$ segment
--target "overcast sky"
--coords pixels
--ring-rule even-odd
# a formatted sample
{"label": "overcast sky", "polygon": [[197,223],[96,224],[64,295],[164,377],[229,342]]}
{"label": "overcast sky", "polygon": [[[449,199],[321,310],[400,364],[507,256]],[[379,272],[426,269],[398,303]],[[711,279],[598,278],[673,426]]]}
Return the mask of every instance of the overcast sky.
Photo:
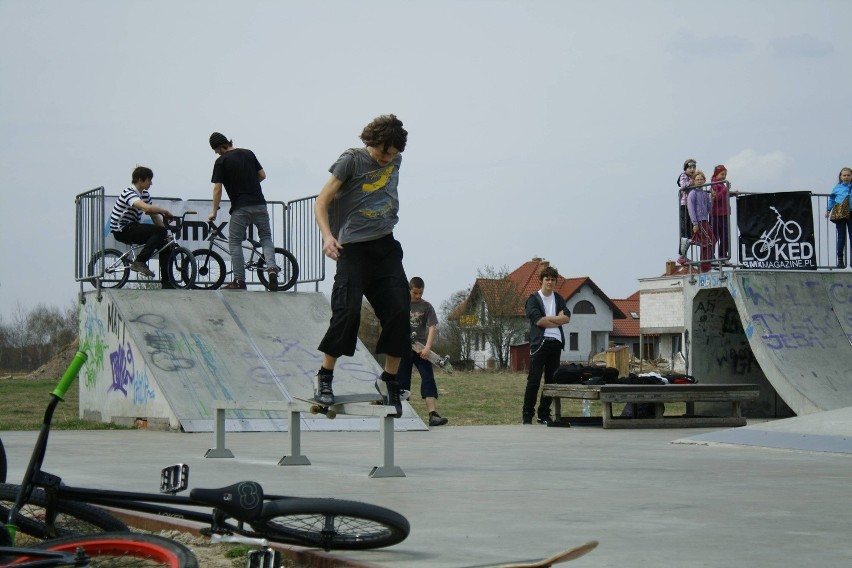
{"label": "overcast sky", "polygon": [[638,290],[638,278],[659,275],[676,250],[677,212],[674,188],[684,158],[695,158],[709,176],[715,163],[726,163],[735,190],[829,192],[841,167],[852,165],[852,3],[845,0],[789,1],[537,1],[306,1],[215,0],[83,1],[0,0],[0,96],[2,212],[0,227],[0,314],[6,323],[18,304],[68,306],[80,286],[74,282],[74,195],[102,185],[113,195],[129,185],[132,168],[141,163],[155,170],[153,195],[209,199],[213,155],[206,140],[215,129],[256,152],[269,178],[263,184],[267,199],[285,201],[316,194],[328,176],[328,168],[345,148],[358,146],[361,128],[378,114],[397,113],[410,133],[400,176],[401,219],[395,234],[404,246],[406,272],[426,279],[426,296],[437,308],[456,291],[470,287],[481,267],[514,268],[537,255],[550,260],[565,277],[589,276],[610,298],[623,298]]}

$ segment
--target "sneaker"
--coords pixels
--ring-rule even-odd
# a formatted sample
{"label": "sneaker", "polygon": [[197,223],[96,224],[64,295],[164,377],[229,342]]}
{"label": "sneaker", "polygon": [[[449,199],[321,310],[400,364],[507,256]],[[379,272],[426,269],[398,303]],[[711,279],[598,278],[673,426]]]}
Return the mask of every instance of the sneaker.
{"label": "sneaker", "polygon": [[235,280],[223,287],[223,289],[234,290],[247,290],[246,284],[244,280]]}
{"label": "sneaker", "polygon": [[532,423],[532,415],[530,414],[523,414],[522,419],[522,424],[527,425],[531,425]]}
{"label": "sneaker", "polygon": [[315,390],[315,399],[321,404],[326,405],[330,405],[334,403],[334,396],[332,388],[333,375],[322,375],[318,374]]}
{"label": "sneaker", "polygon": [[155,273],[148,268],[146,264],[139,261],[135,261],[130,265],[130,269],[143,275],[149,277],[154,277]]}
{"label": "sneaker", "polygon": [[683,265],[687,263],[687,258],[682,256],[677,259],[677,263],[681,265]]}
{"label": "sneaker", "polygon": [[375,386],[376,390],[380,393],[386,406],[395,406],[396,414],[392,416],[398,418],[402,416],[402,412],[401,390],[398,382],[394,380],[386,381],[380,379],[376,381]]}
{"label": "sneaker", "polygon": [[161,289],[175,289],[175,286],[171,284],[171,282],[166,281],[162,281],[161,284]]}
{"label": "sneaker", "polygon": [[539,415],[537,421],[538,423],[543,425],[548,426],[554,423],[553,419],[549,415]]}
{"label": "sneaker", "polygon": [[267,273],[268,285],[267,290],[273,292],[278,291],[278,269],[270,269]]}
{"label": "sneaker", "polygon": [[448,423],[448,419],[439,415],[436,411],[430,414],[429,423],[430,428],[431,427],[444,425]]}

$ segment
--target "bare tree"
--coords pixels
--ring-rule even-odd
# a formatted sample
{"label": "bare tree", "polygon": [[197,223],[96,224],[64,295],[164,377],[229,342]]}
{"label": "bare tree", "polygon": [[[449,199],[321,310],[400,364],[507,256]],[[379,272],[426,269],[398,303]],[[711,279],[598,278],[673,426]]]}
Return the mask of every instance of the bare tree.
{"label": "bare tree", "polygon": [[439,322],[438,332],[440,345],[439,349],[455,363],[465,362],[471,359],[473,348],[473,334],[470,328],[461,325],[459,319],[453,315],[466,300],[470,292],[469,290],[459,290],[441,304],[441,318]]}
{"label": "bare tree", "polygon": [[498,270],[488,265],[478,271],[478,282],[485,305],[485,316],[480,323],[480,327],[486,335],[492,355],[500,368],[505,368],[509,366],[510,347],[524,339],[527,327],[524,317],[524,299],[515,285],[507,279],[510,270],[505,266]]}
{"label": "bare tree", "polygon": [[18,303],[9,324],[4,324],[0,319],[0,362],[11,370],[32,370],[46,362],[78,336],[78,319],[76,302],[72,302],[65,310],[40,304],[30,311],[26,311],[22,305]]}

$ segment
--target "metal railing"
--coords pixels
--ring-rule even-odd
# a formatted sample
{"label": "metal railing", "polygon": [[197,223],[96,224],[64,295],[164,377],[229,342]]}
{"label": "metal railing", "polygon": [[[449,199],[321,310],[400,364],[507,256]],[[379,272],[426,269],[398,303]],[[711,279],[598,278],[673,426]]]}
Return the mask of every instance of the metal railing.
{"label": "metal railing", "polygon": [[[314,289],[319,290],[319,283],[325,279],[325,267],[321,235],[314,220],[313,207],[317,196],[313,196],[288,202],[269,201],[270,219],[274,246],[284,248],[293,253],[299,264],[299,276],[294,289],[298,289],[298,284],[315,283]],[[106,248],[115,248],[121,251],[127,250],[128,246],[115,240],[110,231],[108,214],[118,197],[105,195],[104,187],[76,195],[75,262],[75,279],[80,282],[82,302],[83,283],[88,282],[96,289],[103,274],[102,263],[92,262],[95,255]],[[191,250],[207,247],[207,237],[211,231],[206,220],[212,208],[212,200],[198,199],[183,200],[176,198],[158,197],[154,200],[176,215],[189,211],[198,211],[197,217],[186,219],[180,237],[181,244]],[[221,228],[228,220],[229,201],[222,201],[219,215],[215,223]],[[138,283],[149,282],[138,278],[134,273],[128,282]],[[254,227],[249,226],[248,236],[255,240]],[[230,271],[230,258],[225,256],[226,269]],[[261,284],[252,280],[246,284]]]}
{"label": "metal railing", "polygon": [[[745,268],[744,263],[751,260],[751,252],[743,250],[738,227],[738,218],[739,212],[738,201],[739,197],[760,194],[753,192],[737,192],[737,196],[729,198],[730,211],[728,221],[730,252],[729,256],[720,256],[718,248],[718,236],[715,240],[710,258],[702,260],[700,256],[701,248],[697,243],[688,247],[685,266],[689,267],[690,272],[698,272],[702,264],[709,263],[712,270]],[[838,270],[836,255],[837,231],[833,223],[824,216],[830,194],[816,194],[809,191],[811,200],[811,211],[814,239],[814,261],[818,270]],[[693,191],[710,192],[710,187],[718,182],[710,182],[704,185],[695,187]],[[844,252],[845,266],[849,266],[850,247],[846,246]],[[711,228],[716,236],[721,227],[712,222],[713,217],[711,215]],[[680,203],[680,190],[678,190],[678,206]],[[682,238],[679,232],[678,239]]]}
{"label": "metal railing", "polygon": [[92,282],[101,277],[103,273],[102,263],[93,263],[92,260],[95,254],[103,249],[105,236],[103,229],[104,225],[104,188],[100,187],[80,194],[75,197],[76,221],[75,226],[75,280],[80,283],[80,300],[83,301],[83,282]]}
{"label": "metal railing", "polygon": [[317,195],[295,200],[288,202],[289,235],[292,245],[289,249],[299,261],[300,274],[297,284],[314,282],[316,292],[320,282],[325,279],[325,257],[322,250],[323,245],[321,233],[315,222],[314,207]]}

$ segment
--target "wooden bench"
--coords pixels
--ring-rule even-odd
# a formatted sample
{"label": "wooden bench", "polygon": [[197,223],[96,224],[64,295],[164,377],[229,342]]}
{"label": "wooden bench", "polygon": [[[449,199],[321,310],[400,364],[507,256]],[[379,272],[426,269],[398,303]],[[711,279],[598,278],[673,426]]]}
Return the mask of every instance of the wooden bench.
{"label": "wooden bench", "polygon": [[[735,426],[744,426],[746,421],[741,412],[741,402],[758,400],[760,386],[753,384],[707,384],[639,385],[610,384],[606,385],[567,385],[551,384],[544,387],[542,394],[554,398],[554,417],[558,422],[561,418],[561,398],[596,400],[601,402],[603,428],[665,428]],[[655,416],[651,418],[624,418],[612,416],[612,403],[654,403]],[[695,415],[696,402],[731,402],[731,413],[726,416]],[[686,402],[686,413],[681,416],[663,416],[664,406],[667,402]]]}
{"label": "wooden bench", "polygon": [[[207,450],[205,458],[233,458],[234,454],[225,447],[225,412],[229,410],[249,410],[289,412],[288,433],[290,452],[279,460],[278,465],[311,465],[306,455],[301,455],[301,412],[309,412],[312,405],[298,401],[225,401],[217,400],[212,402],[215,410],[214,430],[216,447]],[[394,418],[387,415],[395,412],[394,407],[361,403],[342,404],[338,414],[345,414],[380,418],[380,439],[383,460],[381,465],[373,467],[368,476],[372,477],[406,477],[400,467],[394,465]]]}

